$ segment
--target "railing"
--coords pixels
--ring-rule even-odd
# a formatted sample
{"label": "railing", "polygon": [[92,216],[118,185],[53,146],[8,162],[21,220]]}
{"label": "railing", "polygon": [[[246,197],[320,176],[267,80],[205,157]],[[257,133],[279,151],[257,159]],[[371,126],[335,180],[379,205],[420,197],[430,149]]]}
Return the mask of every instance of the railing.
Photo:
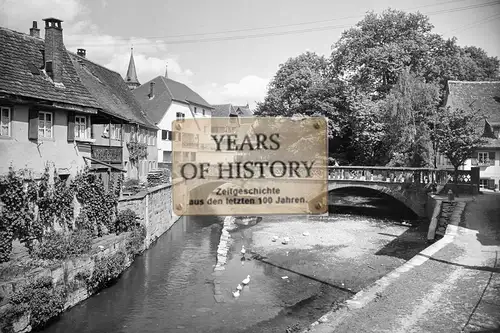
{"label": "railing", "polygon": [[[353,166],[348,166],[344,167],[328,167],[330,180],[357,180],[396,183],[410,183],[425,184],[434,183],[442,185],[450,182],[454,182],[455,175],[453,170],[421,168],[387,167]],[[471,184],[471,171],[466,171],[460,170],[458,173],[458,184]]]}
{"label": "railing", "polygon": [[91,145],[91,157],[96,160],[107,163],[112,163],[121,164],[123,161],[123,148],[120,146],[111,146],[95,145]]}
{"label": "railing", "polygon": [[[322,179],[327,171],[328,180],[333,181],[337,180],[342,181],[348,180],[351,181],[362,181],[392,183],[409,183],[426,185],[431,184],[444,185],[448,183],[453,183],[455,175],[453,170],[422,168],[389,167],[369,166],[332,166],[325,168],[312,168],[311,173],[315,179]],[[458,173],[458,184],[462,184],[471,185],[471,171],[466,171],[460,170]],[[213,176],[218,177],[219,169],[217,165],[209,167],[204,176],[207,177]],[[275,174],[281,175],[285,171],[285,176],[281,178],[295,178],[289,176],[289,173],[281,167],[274,167]],[[190,174],[193,170],[187,170],[186,174]],[[301,167],[301,174],[305,172],[303,167]],[[226,176],[228,171],[223,171]],[[266,177],[270,176],[268,171]],[[224,165],[225,170],[228,165]],[[233,171],[234,176],[237,171]]]}

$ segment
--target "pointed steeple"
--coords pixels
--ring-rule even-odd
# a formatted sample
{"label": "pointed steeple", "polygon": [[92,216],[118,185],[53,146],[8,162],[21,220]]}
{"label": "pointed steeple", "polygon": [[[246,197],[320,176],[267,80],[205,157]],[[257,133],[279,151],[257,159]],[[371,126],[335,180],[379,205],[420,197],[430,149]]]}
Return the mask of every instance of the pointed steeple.
{"label": "pointed steeple", "polygon": [[131,89],[132,90],[140,86],[140,84],[137,77],[136,69],[133,54],[133,48],[131,48],[131,52],[129,64],[125,80],[130,90]]}

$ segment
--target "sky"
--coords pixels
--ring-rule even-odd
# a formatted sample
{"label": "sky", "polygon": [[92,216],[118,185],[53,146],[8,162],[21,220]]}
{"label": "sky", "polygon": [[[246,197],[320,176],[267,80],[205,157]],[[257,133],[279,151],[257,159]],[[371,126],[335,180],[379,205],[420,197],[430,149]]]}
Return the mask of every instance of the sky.
{"label": "sky", "polygon": [[340,38],[341,32],[355,25],[369,10],[378,13],[390,8],[414,12],[418,11],[429,16],[435,32],[441,34],[446,38],[456,36],[460,45],[472,45],[483,48],[490,56],[500,56],[500,0],[425,0],[416,2],[412,0],[352,0],[348,1],[314,0],[213,0],[209,1],[181,0],[145,0],[139,1],[119,0],[0,0],[0,26],[27,33],[33,21],[37,21],[43,37],[43,18],[53,17],[63,20],[64,43],[67,49],[76,53],[77,47],[86,49],[88,59],[105,66],[125,76],[132,46],[139,80],[143,84],[157,76],[164,75],[167,67],[169,77],[186,84],[212,104],[232,103],[238,105],[248,104],[253,108],[257,102],[264,99],[269,81],[273,78],[280,64],[306,51],[311,51],[328,57],[331,52],[331,46]]}

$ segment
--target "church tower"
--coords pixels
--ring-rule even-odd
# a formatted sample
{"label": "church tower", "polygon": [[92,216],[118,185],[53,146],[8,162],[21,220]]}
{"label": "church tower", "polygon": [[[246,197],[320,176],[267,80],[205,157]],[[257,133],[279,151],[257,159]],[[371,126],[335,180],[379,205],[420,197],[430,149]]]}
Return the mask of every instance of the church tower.
{"label": "church tower", "polygon": [[128,68],[125,80],[130,90],[133,90],[139,86],[140,86],[140,84],[137,77],[136,69],[133,54],[133,48],[131,48],[131,54]]}

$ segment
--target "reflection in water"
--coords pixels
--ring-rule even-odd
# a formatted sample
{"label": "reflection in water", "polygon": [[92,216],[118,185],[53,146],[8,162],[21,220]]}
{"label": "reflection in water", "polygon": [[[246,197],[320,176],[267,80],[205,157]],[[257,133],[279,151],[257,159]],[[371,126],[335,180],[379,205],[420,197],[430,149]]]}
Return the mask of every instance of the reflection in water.
{"label": "reflection in water", "polygon": [[[218,277],[225,303],[216,303],[214,297],[213,272],[220,233],[220,225],[215,217],[182,218],[160,238],[152,248],[139,257],[114,285],[71,309],[56,322],[43,331],[47,333],[72,332],[76,333],[107,332],[133,333],[140,332],[178,332],[180,328],[187,332],[204,332],[235,333],[260,322],[271,319],[278,314],[285,304],[282,300],[283,284],[281,278],[285,273],[279,269],[254,260],[243,261],[239,252],[241,245],[249,246],[251,231],[247,230],[235,234],[235,241],[229,254],[225,271]],[[243,289],[238,299],[233,298],[231,292],[247,275],[251,275],[251,283]]]}
{"label": "reflection in water", "polygon": [[[206,217],[184,217],[156,241],[153,247],[140,256],[115,284],[64,313],[59,320],[44,330],[45,333],[98,333],[102,332],[133,333],[139,332],[164,333],[172,332],[215,333],[262,332],[280,325],[282,333],[290,322],[283,321],[297,319],[277,314],[303,312],[310,316],[310,309],[303,306],[307,302],[317,311],[330,305],[342,295],[334,288],[328,288],[330,294],[324,293],[325,287],[314,281],[256,260],[243,261],[240,254],[241,245],[250,248],[252,228],[244,228],[233,234],[234,241],[228,254],[226,269],[218,276],[214,275],[213,268],[216,262],[217,250],[221,230],[218,218]],[[231,292],[248,275],[252,275],[250,284],[244,287],[239,298],[234,299]],[[217,303],[214,298],[214,277],[219,280],[224,303]],[[308,298],[312,299],[290,310],[286,307]],[[321,297],[310,298],[321,291]],[[285,274],[289,277],[285,282],[282,278]],[[324,304],[316,304],[323,299]]]}

